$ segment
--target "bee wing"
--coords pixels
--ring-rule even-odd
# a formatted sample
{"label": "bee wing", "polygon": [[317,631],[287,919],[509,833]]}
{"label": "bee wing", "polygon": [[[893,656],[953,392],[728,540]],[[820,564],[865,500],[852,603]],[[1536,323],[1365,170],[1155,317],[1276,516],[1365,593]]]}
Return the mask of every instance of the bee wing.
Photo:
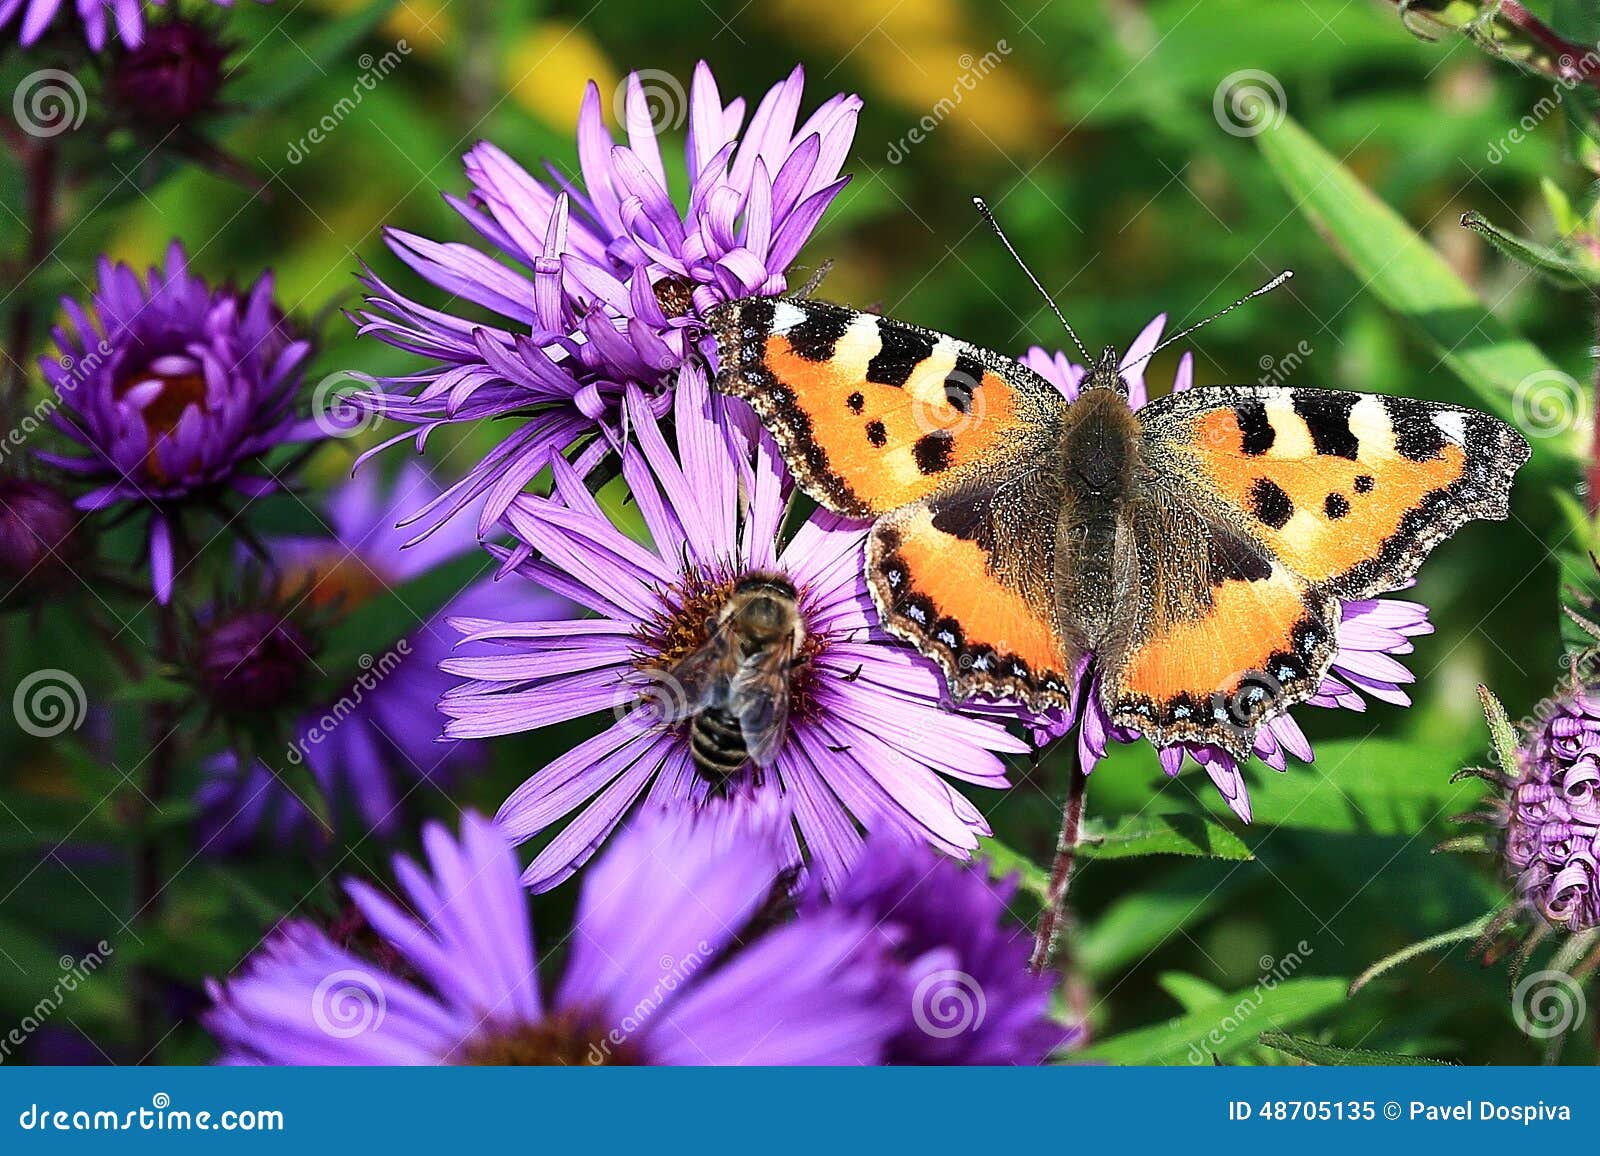
{"label": "bee wing", "polygon": [[658,716],[661,722],[670,724],[684,721],[704,709],[721,707],[728,700],[731,678],[738,668],[733,632],[719,628],[701,647],[664,672],[656,672],[652,677],[665,684],[659,688]]}
{"label": "bee wing", "polygon": [[748,659],[733,676],[729,689],[727,709],[739,719],[742,734],[751,760],[758,766],[769,767],[774,761],[785,734],[789,709],[789,678],[792,658],[786,647],[773,647]]}

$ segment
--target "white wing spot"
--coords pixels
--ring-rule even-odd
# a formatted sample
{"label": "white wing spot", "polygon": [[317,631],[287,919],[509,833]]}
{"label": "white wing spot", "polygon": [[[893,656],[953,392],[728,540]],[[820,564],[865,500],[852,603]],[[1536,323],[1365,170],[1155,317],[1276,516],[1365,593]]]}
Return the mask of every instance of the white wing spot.
{"label": "white wing spot", "polygon": [[1466,440],[1465,421],[1465,415],[1458,411],[1448,410],[1435,413],[1432,418],[1434,424],[1453,444],[1464,445]]}
{"label": "white wing spot", "polygon": [[774,308],[772,323],[772,333],[781,335],[787,333],[806,319],[806,312],[798,306],[786,301],[779,301]]}

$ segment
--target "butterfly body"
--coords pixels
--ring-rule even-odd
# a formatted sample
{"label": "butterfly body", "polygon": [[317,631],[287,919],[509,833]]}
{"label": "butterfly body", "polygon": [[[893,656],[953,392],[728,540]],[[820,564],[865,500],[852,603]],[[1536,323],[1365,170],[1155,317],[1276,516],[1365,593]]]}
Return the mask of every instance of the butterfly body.
{"label": "butterfly body", "polygon": [[849,516],[875,519],[865,555],[867,582],[887,628],[941,663],[955,696],[1015,697],[1035,709],[1072,706],[1091,659],[1105,714],[1157,742],[1209,742],[1244,758],[1263,723],[1315,694],[1337,651],[1341,604],[1404,586],[1432,547],[1470,518],[1504,518],[1512,476],[1529,455],[1525,441],[1504,422],[1469,409],[1408,399],[1273,386],[1222,386],[1191,390],[1131,410],[1114,350],[1087,370],[1075,400],[1019,362],[927,330],[824,302],[752,298],[724,305],[710,317],[721,357],[718,388],[749,401],[774,435],[799,483],[823,505]]}

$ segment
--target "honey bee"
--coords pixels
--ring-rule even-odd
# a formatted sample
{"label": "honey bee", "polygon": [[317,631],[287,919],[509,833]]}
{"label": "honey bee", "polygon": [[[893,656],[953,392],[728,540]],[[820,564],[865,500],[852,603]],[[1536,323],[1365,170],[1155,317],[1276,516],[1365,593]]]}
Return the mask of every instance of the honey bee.
{"label": "honey bee", "polygon": [[663,711],[663,722],[674,723],[690,720],[691,757],[700,774],[716,787],[725,789],[735,774],[749,762],[762,769],[772,766],[785,735],[790,704],[790,674],[799,661],[806,634],[793,585],[781,575],[757,572],[741,579],[710,625],[708,640],[665,672],[682,690]]}

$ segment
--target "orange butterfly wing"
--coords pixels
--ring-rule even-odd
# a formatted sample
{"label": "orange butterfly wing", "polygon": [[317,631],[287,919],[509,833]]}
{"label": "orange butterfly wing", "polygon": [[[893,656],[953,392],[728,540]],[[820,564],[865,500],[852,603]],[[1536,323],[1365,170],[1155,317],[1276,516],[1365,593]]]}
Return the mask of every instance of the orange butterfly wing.
{"label": "orange butterfly wing", "polygon": [[908,505],[1014,460],[1025,447],[1034,445],[1065,408],[1065,399],[1046,381],[1007,358],[927,330],[825,302],[779,298],[747,298],[718,307],[708,318],[718,340],[720,364],[717,388],[748,401],[773,432],[801,486],[826,507],[849,516],[870,517]]}
{"label": "orange butterfly wing", "polygon": [[1215,743],[1245,758],[1261,723],[1315,694],[1336,653],[1340,600],[1366,598],[1405,585],[1433,547],[1470,518],[1504,519],[1512,477],[1528,455],[1526,443],[1510,426],[1478,411],[1408,399],[1284,387],[1214,387],[1162,398],[1139,412],[1143,456],[1159,481],[1131,527],[1143,574],[1137,622],[1121,646],[1101,655],[1103,703],[1111,717],[1161,743],[1180,740]]}

